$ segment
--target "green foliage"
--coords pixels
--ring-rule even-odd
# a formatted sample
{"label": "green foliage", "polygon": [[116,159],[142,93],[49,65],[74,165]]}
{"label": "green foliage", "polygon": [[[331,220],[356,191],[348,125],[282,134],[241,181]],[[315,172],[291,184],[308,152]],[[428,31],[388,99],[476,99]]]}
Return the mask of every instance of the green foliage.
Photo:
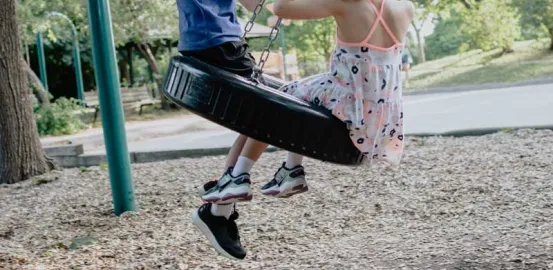
{"label": "green foliage", "polygon": [[79,117],[79,113],[85,112],[75,99],[59,98],[56,102],[46,106],[38,105],[33,109],[36,117],[36,122],[39,133],[41,136],[48,135],[54,135],[54,136],[66,134],[70,134],[83,129],[86,127]]}
{"label": "green foliage", "polygon": [[517,0],[513,0],[512,5],[516,7],[521,15],[522,36],[527,39],[534,39],[552,35],[553,33],[549,33],[549,28],[553,29],[553,0],[529,0],[523,1]]}
{"label": "green foliage", "polygon": [[99,164],[99,169],[102,171],[107,171],[108,169],[108,164],[107,164],[103,162]]}
{"label": "green foliage", "polygon": [[327,61],[331,55],[335,45],[336,26],[333,18],[325,18],[325,19],[302,21],[294,22],[291,26],[287,27],[287,44],[297,50],[298,58],[310,61],[322,60]]}
{"label": "green foliage", "polygon": [[[470,9],[463,10],[461,13],[465,19],[459,30],[469,39],[469,45],[473,44],[477,47],[485,51],[491,50],[497,48],[501,48],[504,52],[512,50],[515,40],[520,37],[521,31],[519,23],[519,16],[514,8],[504,3],[503,0],[486,0]],[[468,48],[471,46],[464,46]]]}
{"label": "green foliage", "polygon": [[463,19],[457,11],[453,10],[451,16],[444,18],[438,18],[435,23],[435,28],[433,33],[426,37],[426,46],[425,48],[427,60],[432,60],[441,58],[447,56],[457,54],[462,45],[468,38],[463,33],[458,30],[463,23]]}
{"label": "green foliage", "polygon": [[158,38],[173,38],[178,37],[178,15],[176,1],[172,0],[111,0],[110,5],[112,14],[113,28],[116,45],[122,45],[129,41],[143,41]]}

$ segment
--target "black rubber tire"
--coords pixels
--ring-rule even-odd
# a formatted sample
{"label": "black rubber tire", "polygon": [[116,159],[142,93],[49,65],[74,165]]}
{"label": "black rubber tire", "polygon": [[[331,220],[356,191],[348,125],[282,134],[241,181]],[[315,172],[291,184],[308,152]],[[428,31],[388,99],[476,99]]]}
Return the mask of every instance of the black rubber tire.
{"label": "black rubber tire", "polygon": [[163,92],[165,96],[178,105],[183,107],[204,118],[252,138],[286,150],[320,160],[345,165],[358,165],[364,160],[364,155],[354,146],[344,123],[335,117],[328,111],[276,90],[284,83],[280,79],[264,75],[267,86],[252,82],[244,78],[190,57],[176,56],[171,59],[165,80]]}

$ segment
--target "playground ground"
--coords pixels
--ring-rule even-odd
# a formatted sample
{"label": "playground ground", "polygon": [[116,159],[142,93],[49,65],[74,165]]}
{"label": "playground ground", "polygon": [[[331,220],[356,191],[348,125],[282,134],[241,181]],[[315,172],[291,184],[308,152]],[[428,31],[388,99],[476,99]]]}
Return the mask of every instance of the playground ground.
{"label": "playground ground", "polygon": [[553,130],[520,130],[512,132],[507,131],[480,137],[447,138],[433,137],[408,139],[402,166],[396,170],[385,170],[380,166],[369,168],[354,168],[335,166],[308,159],[306,165],[310,189],[308,193],[284,200],[263,197],[258,190],[280,164],[285,153],[277,152],[264,155],[253,171],[254,202],[238,206],[241,217],[238,221],[242,239],[249,253],[245,261],[232,261],[217,255],[190,221],[190,212],[202,203],[192,189],[196,184],[213,177],[220,171],[224,160],[223,156],[176,160],[145,164],[132,164],[139,212],[118,217],[113,216],[108,172],[105,167],[93,167],[88,170],[68,169],[14,185],[0,187],[0,269],[553,269]]}

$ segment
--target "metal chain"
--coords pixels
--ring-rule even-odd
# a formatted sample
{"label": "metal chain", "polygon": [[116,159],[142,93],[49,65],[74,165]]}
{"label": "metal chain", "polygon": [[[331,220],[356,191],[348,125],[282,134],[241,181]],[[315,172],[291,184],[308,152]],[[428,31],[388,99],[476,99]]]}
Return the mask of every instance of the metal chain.
{"label": "metal chain", "polygon": [[253,12],[253,14],[249,21],[247,23],[244,29],[244,33],[242,38],[245,39],[247,34],[248,33],[250,32],[254,24],[254,22],[257,16],[261,11],[263,7],[266,0],[260,0],[257,5]]}
{"label": "metal chain", "polygon": [[[270,52],[270,48],[272,44],[278,36],[280,30],[279,28],[282,20],[280,17],[272,28],[269,37],[269,41],[266,47],[261,54],[259,64],[254,68],[254,72],[252,74],[252,80],[259,82],[258,79],[261,74],[262,74],[264,66],[269,56]],[[253,12],[253,15],[247,23],[244,29],[243,39],[245,39],[248,32],[250,32],[254,24],[254,22],[257,16],[261,11],[263,7],[266,0],[260,0]]]}
{"label": "metal chain", "polygon": [[282,19],[280,18],[279,18],[274,26],[273,26],[269,36],[269,41],[266,47],[263,51],[260,57],[260,60],[258,65],[259,69],[257,72],[259,74],[255,74],[256,72],[253,73],[257,76],[254,78],[256,78],[262,73],[263,69],[264,66],[269,56],[270,52],[270,48],[272,44],[276,39],[278,35],[280,30],[279,27],[281,23]]}

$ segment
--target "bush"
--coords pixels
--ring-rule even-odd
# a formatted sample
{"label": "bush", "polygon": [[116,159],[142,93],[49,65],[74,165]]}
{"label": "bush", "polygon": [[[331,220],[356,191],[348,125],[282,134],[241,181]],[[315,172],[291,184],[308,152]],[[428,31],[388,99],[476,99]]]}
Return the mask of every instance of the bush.
{"label": "bush", "polygon": [[463,23],[463,19],[457,11],[451,10],[451,16],[444,18],[438,18],[434,31],[432,34],[425,38],[426,42],[425,45],[426,59],[427,61],[438,59],[446,56],[458,54],[463,42],[471,48],[470,44],[466,43],[467,37],[458,30]]}
{"label": "bush", "polygon": [[42,136],[47,135],[53,135],[55,136],[72,134],[77,131],[84,129],[86,126],[80,119],[79,114],[84,112],[83,108],[79,105],[78,100],[72,98],[68,99],[63,97],[56,100],[56,102],[49,105],[38,105],[34,107],[35,118],[39,134]]}

